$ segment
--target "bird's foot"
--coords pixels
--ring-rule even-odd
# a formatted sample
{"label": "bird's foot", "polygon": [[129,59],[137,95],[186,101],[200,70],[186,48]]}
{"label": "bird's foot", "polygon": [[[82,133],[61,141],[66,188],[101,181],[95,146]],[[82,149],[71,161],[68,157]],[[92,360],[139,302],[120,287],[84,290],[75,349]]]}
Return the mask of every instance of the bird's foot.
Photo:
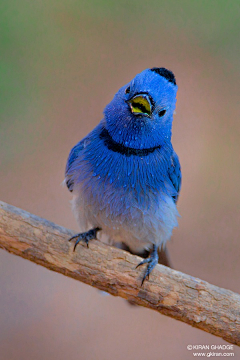
{"label": "bird's foot", "polygon": [[67,241],[70,241],[75,240],[75,243],[73,251],[75,251],[76,248],[80,241],[84,241],[87,245],[87,248],[90,240],[95,239],[96,239],[97,232],[101,230],[101,228],[97,227],[95,228],[90,230],[86,232],[77,234],[72,237]]}
{"label": "bird's foot", "polygon": [[158,262],[158,255],[157,246],[155,245],[153,245],[153,250],[149,256],[149,257],[145,259],[138,264],[136,268],[137,268],[142,265],[146,263],[148,264],[146,269],[142,280],[141,285],[142,286],[146,278],[150,279],[149,278],[149,276],[151,272],[157,264]]}

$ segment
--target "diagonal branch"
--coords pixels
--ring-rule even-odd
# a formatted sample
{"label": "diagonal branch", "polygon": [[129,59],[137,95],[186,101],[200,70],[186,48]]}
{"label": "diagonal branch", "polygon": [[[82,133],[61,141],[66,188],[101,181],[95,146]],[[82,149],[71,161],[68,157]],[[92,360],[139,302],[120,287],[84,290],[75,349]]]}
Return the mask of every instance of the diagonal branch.
{"label": "diagonal branch", "polygon": [[113,295],[122,297],[129,300],[133,303],[156,310],[161,313],[220,337],[229,342],[240,346],[240,295],[228,290],[214,286],[206,282],[158,264],[151,275],[150,280],[145,282],[140,288],[142,273],[141,269],[134,270],[140,259],[125,251],[105,245],[98,241],[92,240],[88,249],[83,245],[79,245],[75,253],[73,253],[73,245],[66,240],[73,235],[71,231],[5,203],[0,202],[0,247],[14,254],[30,260],[47,268],[78,280],[102,290],[106,291]]}

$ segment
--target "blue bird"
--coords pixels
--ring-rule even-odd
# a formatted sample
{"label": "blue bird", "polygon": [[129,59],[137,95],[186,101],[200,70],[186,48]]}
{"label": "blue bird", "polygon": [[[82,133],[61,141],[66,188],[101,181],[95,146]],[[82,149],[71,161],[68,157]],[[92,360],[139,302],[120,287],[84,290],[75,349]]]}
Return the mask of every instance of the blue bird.
{"label": "blue bird", "polygon": [[142,280],[142,284],[158,262],[158,250],[165,247],[167,241],[171,236],[173,228],[177,225],[178,210],[176,206],[181,184],[181,170],[178,157],[173,148],[171,141],[173,115],[176,103],[177,86],[174,74],[165,68],[150,68],[136,75],[134,79],[120,89],[104,110],[104,117],[100,122],[86,137],[73,147],[69,155],[66,166],[65,181],[68,188],[73,194],[72,206],[82,232],[69,239],[75,241],[74,251],[79,241],[85,241],[87,245],[91,239],[96,239],[97,232],[102,231],[107,237],[109,242],[115,244],[121,243],[134,254],[142,255],[146,257],[138,266],[147,264]]}

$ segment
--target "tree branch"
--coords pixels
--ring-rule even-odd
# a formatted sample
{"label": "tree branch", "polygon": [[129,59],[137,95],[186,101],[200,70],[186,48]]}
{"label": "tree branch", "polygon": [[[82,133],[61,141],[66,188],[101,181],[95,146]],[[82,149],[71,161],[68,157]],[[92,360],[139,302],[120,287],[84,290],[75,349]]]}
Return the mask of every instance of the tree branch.
{"label": "tree branch", "polygon": [[0,247],[14,254],[32,261],[49,269],[63,274],[110,293],[115,296],[120,296],[136,304],[156,310],[161,313],[186,323],[222,338],[229,342],[240,346],[240,295],[228,290],[214,286],[206,282],[158,264],[149,278],[141,288],[142,269],[134,269],[141,259],[122,250],[104,244],[98,241],[92,240],[88,249],[85,245],[79,245],[75,253],[73,251],[73,245],[67,241],[73,234],[71,231],[5,203],[0,202]]}

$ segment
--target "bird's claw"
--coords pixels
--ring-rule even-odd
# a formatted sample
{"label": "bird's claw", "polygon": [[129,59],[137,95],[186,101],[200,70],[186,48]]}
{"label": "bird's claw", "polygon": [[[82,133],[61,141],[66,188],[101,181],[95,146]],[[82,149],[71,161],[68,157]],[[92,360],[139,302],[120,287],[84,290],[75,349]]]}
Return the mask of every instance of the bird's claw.
{"label": "bird's claw", "polygon": [[157,264],[158,262],[158,254],[156,245],[153,246],[153,250],[152,252],[148,258],[141,261],[136,267],[137,268],[142,265],[146,263],[148,264],[143,277],[142,279],[141,286],[142,286],[146,278],[150,279],[149,278],[149,276],[151,272]]}
{"label": "bird's claw", "polygon": [[88,248],[89,246],[88,244],[90,240],[95,239],[96,239],[97,232],[101,230],[101,228],[97,227],[95,228],[90,230],[86,232],[77,234],[70,238],[68,241],[72,241],[72,240],[76,239],[74,246],[73,252],[76,248],[80,241],[84,241],[86,244]]}

